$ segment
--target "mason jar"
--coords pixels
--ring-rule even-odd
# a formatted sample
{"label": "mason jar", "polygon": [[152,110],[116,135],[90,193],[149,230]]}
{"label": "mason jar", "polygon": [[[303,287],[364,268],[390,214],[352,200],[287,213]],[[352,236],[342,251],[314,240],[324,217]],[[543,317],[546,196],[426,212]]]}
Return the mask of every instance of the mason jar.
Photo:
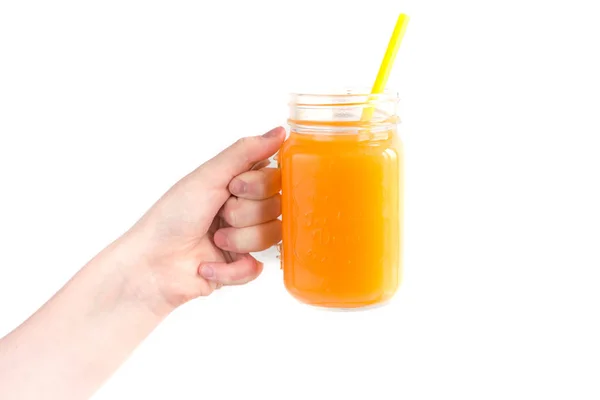
{"label": "mason jar", "polygon": [[288,292],[301,302],[317,306],[333,308],[357,308],[384,303],[395,294],[401,279],[401,255],[403,192],[403,151],[397,128],[400,121],[397,114],[398,96],[393,92],[376,95],[350,90],[338,93],[318,94],[292,94],[290,104],[289,124],[290,134],[277,156],[282,178],[282,211],[283,239],[280,247],[285,286]]}

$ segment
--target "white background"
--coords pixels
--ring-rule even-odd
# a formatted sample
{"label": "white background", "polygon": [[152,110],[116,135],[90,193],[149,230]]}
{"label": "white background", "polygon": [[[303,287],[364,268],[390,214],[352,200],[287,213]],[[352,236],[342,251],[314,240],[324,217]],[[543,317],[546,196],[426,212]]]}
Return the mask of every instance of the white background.
{"label": "white background", "polygon": [[187,304],[169,317],[96,395],[96,399],[222,399],[274,397],[281,399],[596,399],[600,397],[600,27],[592,1],[479,0],[345,1],[111,1],[0,1],[0,337],[29,316],[99,250],[130,226],[173,182],[240,136],[261,133],[286,120],[288,91],[371,84],[399,11],[412,17],[389,84],[400,91],[406,154],[405,280],[392,305],[368,312],[344,313],[317,311],[298,304],[284,292],[280,268],[271,263],[257,282]]}

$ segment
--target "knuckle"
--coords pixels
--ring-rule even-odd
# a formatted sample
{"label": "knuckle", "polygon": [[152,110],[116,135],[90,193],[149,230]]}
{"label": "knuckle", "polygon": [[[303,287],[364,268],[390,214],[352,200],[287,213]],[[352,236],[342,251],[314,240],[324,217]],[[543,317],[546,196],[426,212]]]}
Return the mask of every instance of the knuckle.
{"label": "knuckle", "polygon": [[236,226],[237,214],[237,199],[233,197],[226,201],[223,211],[223,217],[225,221],[226,222],[230,225],[232,226]]}
{"label": "knuckle", "polygon": [[263,180],[261,180],[255,184],[255,192],[257,196],[264,197],[268,194],[268,183]]}
{"label": "knuckle", "polygon": [[234,145],[237,149],[238,156],[243,158],[243,162],[250,164],[249,157],[249,150],[253,145],[255,138],[251,137],[242,137],[236,141]]}
{"label": "knuckle", "polygon": [[231,209],[226,212],[226,217],[225,219],[227,223],[234,227],[238,226],[237,225],[237,212],[233,209]]}
{"label": "knuckle", "polygon": [[269,194],[271,184],[270,173],[264,170],[260,170],[256,172],[258,172],[258,176],[255,182],[255,191],[257,195],[264,196]]}
{"label": "knuckle", "polygon": [[252,146],[254,142],[255,144],[256,138],[254,137],[241,137],[243,138],[239,138],[236,142],[236,146],[243,149],[249,146]]}
{"label": "knuckle", "polygon": [[236,142],[236,146],[238,147],[242,147],[246,145],[248,143],[249,137],[240,137]]}

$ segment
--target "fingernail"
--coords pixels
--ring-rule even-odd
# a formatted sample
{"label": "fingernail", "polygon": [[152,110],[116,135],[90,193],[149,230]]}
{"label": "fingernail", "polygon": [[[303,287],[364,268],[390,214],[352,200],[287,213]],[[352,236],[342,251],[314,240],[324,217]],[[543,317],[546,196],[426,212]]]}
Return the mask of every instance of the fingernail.
{"label": "fingernail", "polygon": [[273,129],[262,135],[265,138],[269,138],[278,136],[278,132],[280,128],[281,127],[277,127]]}
{"label": "fingernail", "polygon": [[205,278],[209,279],[214,277],[214,268],[208,265],[203,265],[200,270],[200,274]]}
{"label": "fingernail", "polygon": [[238,194],[242,194],[246,192],[247,190],[247,183],[239,179],[235,179],[237,180],[232,181],[230,186],[230,190],[234,195]]}

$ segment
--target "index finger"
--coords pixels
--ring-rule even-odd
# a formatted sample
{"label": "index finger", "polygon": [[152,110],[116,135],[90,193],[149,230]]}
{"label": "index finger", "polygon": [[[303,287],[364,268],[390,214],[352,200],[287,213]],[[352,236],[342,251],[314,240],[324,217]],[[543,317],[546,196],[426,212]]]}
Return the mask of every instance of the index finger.
{"label": "index finger", "polygon": [[211,165],[211,170],[220,172],[215,178],[225,186],[235,176],[252,168],[254,164],[263,160],[275,154],[279,149],[285,138],[285,131],[282,127],[278,127],[261,136],[254,136],[242,138],[213,158],[206,163],[206,165]]}

